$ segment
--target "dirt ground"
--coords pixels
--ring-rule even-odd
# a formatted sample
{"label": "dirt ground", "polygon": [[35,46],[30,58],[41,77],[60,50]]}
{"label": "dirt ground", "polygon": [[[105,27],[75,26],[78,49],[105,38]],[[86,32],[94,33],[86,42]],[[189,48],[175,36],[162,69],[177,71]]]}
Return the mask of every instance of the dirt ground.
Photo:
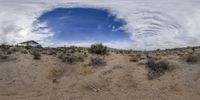
{"label": "dirt ground", "polygon": [[32,55],[18,52],[10,55],[7,61],[0,61],[0,100],[200,100],[200,63],[191,64],[184,61],[178,56],[172,54],[168,54],[164,57],[176,63],[176,67],[173,71],[167,72],[160,77],[152,80],[148,80],[147,76],[148,70],[145,65],[142,61],[137,62],[133,62],[129,61],[130,57],[128,54],[125,55],[113,53],[110,53],[110,55],[104,57],[107,64],[98,68],[93,68],[87,65],[90,60],[91,54],[84,58],[84,62],[79,62],[75,64],[70,64],[62,61],[55,56],[42,54],[41,59],[39,60],[34,60]]}

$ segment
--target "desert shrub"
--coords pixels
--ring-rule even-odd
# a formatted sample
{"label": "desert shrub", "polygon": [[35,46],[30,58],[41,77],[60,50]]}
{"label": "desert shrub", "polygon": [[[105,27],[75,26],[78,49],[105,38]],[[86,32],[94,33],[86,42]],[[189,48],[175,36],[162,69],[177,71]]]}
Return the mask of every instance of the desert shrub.
{"label": "desert shrub", "polygon": [[147,63],[146,64],[147,67],[149,68],[148,77],[149,80],[157,78],[161,76],[167,71],[170,71],[175,68],[172,67],[175,67],[171,64],[170,63],[170,62],[166,60],[161,60],[157,62],[153,59],[148,59]]}
{"label": "desert shrub", "polygon": [[9,55],[13,53],[11,50],[8,50],[7,53]]}
{"label": "desert shrub", "polygon": [[0,58],[1,60],[5,60],[8,59],[8,56],[3,54],[0,54]]}
{"label": "desert shrub", "polygon": [[67,56],[63,57],[62,61],[65,62],[69,62],[67,63],[73,64],[79,62],[84,62],[84,58],[80,56],[70,55],[65,55]]}
{"label": "desert shrub", "polygon": [[16,52],[20,50],[19,48],[15,47],[11,47],[10,50],[12,52]]}
{"label": "desert shrub", "polygon": [[20,53],[27,54],[28,54],[28,51],[25,49],[24,49],[20,51],[22,52]]}
{"label": "desert shrub", "polygon": [[195,63],[199,61],[200,59],[199,53],[198,55],[190,55],[186,57],[186,62],[191,63]]}
{"label": "desert shrub", "polygon": [[63,59],[63,55],[65,54],[62,53],[58,53],[57,56],[58,59]]}
{"label": "desert shrub", "polygon": [[152,54],[148,54],[147,53],[146,58],[155,60],[159,60],[162,59],[162,56]]}
{"label": "desert shrub", "polygon": [[62,76],[65,72],[66,71],[62,68],[53,68],[49,70],[47,77],[48,78],[51,80],[52,80],[53,83],[56,83],[58,81],[56,80],[62,77]]}
{"label": "desert shrub", "polygon": [[139,60],[136,56],[132,56],[129,60],[132,62],[138,62]]}
{"label": "desert shrub", "polygon": [[90,69],[92,68],[87,66],[89,65],[85,64],[81,67],[80,72],[80,74],[84,76],[88,75],[93,73],[92,69]]}
{"label": "desert shrub", "polygon": [[89,65],[96,67],[103,66],[107,65],[106,64],[106,63],[103,58],[97,57],[91,57],[91,60]]}
{"label": "desert shrub", "polygon": [[83,52],[83,56],[86,57],[88,57],[88,54],[85,52]]}
{"label": "desert shrub", "polygon": [[37,60],[41,59],[41,55],[38,51],[34,51],[32,52],[33,58],[33,59]]}
{"label": "desert shrub", "polygon": [[53,50],[50,50],[48,53],[48,55],[56,55],[57,52]]}
{"label": "desert shrub", "polygon": [[5,51],[9,49],[10,47],[8,45],[2,44],[1,46],[0,44],[0,49],[3,51]]}
{"label": "desert shrub", "polygon": [[139,65],[145,65],[147,61],[148,60],[143,60],[145,59],[141,60],[136,64]]}
{"label": "desert shrub", "polygon": [[91,47],[87,50],[91,53],[102,55],[107,55],[108,53],[107,47],[101,44],[95,44],[91,45]]}
{"label": "desert shrub", "polygon": [[84,57],[80,55],[78,55],[77,57],[76,55],[77,61],[78,62],[84,62]]}

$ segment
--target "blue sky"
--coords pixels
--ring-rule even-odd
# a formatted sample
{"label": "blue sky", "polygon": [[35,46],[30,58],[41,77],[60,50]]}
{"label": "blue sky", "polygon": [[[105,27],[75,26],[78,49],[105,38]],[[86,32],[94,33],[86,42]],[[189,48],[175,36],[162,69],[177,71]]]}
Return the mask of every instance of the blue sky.
{"label": "blue sky", "polygon": [[40,23],[44,23],[43,22],[47,23],[48,27],[51,31],[55,33],[54,37],[53,38],[54,41],[67,41],[65,42],[72,41],[86,41],[103,42],[101,43],[112,41],[120,41],[129,40],[129,37],[127,33],[123,30],[122,29],[125,24],[125,22],[116,18],[116,17],[112,15],[106,10],[99,9],[85,8],[58,8],[51,11],[45,13],[41,16],[38,18]]}

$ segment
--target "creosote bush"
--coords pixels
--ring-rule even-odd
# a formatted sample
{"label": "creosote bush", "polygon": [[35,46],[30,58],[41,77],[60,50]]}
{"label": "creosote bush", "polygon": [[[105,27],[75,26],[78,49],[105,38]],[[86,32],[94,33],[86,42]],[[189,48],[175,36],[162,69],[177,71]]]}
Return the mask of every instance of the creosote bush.
{"label": "creosote bush", "polygon": [[88,64],[84,64],[81,68],[80,70],[80,74],[84,76],[86,76],[93,73],[92,68],[87,65]]}
{"label": "creosote bush", "polygon": [[148,75],[148,79],[151,80],[159,77],[163,75],[165,72],[170,71],[173,69],[174,69],[175,66],[168,61],[166,60],[161,60],[156,62],[154,59],[148,59],[147,63],[146,64],[146,65],[149,69]]}
{"label": "creosote bush", "polygon": [[25,49],[24,49],[20,51],[22,52],[20,53],[27,54],[28,54],[28,51]]}
{"label": "creosote bush", "polygon": [[84,62],[84,58],[80,56],[70,55],[66,55],[66,56],[62,58],[63,63],[64,62],[67,62],[71,64],[74,64],[78,62]]}
{"label": "creosote bush", "polygon": [[100,55],[107,55],[108,53],[107,47],[100,43],[101,44],[95,44],[91,45],[91,47],[87,50],[91,53],[92,53]]}
{"label": "creosote bush", "polygon": [[8,57],[7,55],[0,54],[0,58],[1,60],[5,60],[9,58]]}
{"label": "creosote bush", "polygon": [[96,67],[94,68],[101,66],[105,66],[106,64],[106,63],[103,58],[97,57],[91,57],[91,60],[89,65]]}
{"label": "creosote bush", "polygon": [[32,52],[33,58],[33,59],[37,60],[41,59],[41,55],[38,51],[34,51]]}
{"label": "creosote bush", "polygon": [[132,56],[129,60],[132,62],[138,62],[139,60],[136,56]]}
{"label": "creosote bush", "polygon": [[53,83],[57,83],[57,79],[61,78],[65,72],[65,69],[64,68],[56,67],[58,68],[53,68],[49,70],[47,77],[48,78],[51,80],[52,80]]}
{"label": "creosote bush", "polygon": [[196,63],[200,61],[200,54],[195,54],[197,55],[190,55],[186,57],[186,62],[191,63]]}
{"label": "creosote bush", "polygon": [[4,51],[8,50],[10,47],[8,45],[2,44],[1,43],[0,48],[3,52]]}

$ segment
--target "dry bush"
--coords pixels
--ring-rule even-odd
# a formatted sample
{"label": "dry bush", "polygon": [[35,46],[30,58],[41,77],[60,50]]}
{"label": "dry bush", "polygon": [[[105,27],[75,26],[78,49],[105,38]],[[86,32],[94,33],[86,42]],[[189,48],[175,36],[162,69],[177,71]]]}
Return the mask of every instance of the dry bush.
{"label": "dry bush", "polygon": [[11,55],[9,54],[15,53],[10,50],[9,49],[6,53],[6,54]]}
{"label": "dry bush", "polygon": [[26,49],[22,49],[21,52],[21,53],[26,54],[28,54],[28,51]]}
{"label": "dry bush", "polygon": [[61,78],[65,72],[65,69],[64,68],[56,67],[57,68],[53,68],[49,70],[47,77],[49,79],[54,83],[57,82],[57,79]]}
{"label": "dry bush", "polygon": [[78,62],[84,62],[84,58],[81,56],[70,55],[66,55],[66,56],[62,58],[63,63],[64,62],[67,62],[71,64],[74,64]]}
{"label": "dry bush", "polygon": [[85,52],[83,52],[83,56],[86,57],[88,57],[88,54]]}
{"label": "dry bush", "polygon": [[90,68],[87,64],[85,64],[81,67],[80,72],[80,74],[85,76],[93,73],[92,68],[91,70],[91,66]]}
{"label": "dry bush", "polygon": [[20,48],[16,47],[11,47],[9,50],[12,52],[16,52],[20,51]]}
{"label": "dry bush", "polygon": [[2,51],[7,51],[10,47],[10,46],[3,44],[2,45],[1,43],[0,48]]}
{"label": "dry bush", "polygon": [[161,76],[166,72],[169,71],[173,71],[171,70],[176,69],[174,68],[178,66],[177,65],[173,63],[166,60],[162,60],[156,61],[153,59],[148,59],[148,60],[146,64],[146,65],[149,69],[148,75],[148,79],[151,80],[157,78]]}
{"label": "dry bush", "polygon": [[92,53],[100,55],[107,55],[108,53],[107,47],[101,44],[95,44],[91,45],[91,47],[87,50],[91,53]]}
{"label": "dry bush", "polygon": [[129,60],[132,62],[138,62],[138,61],[146,59],[146,55],[142,52],[136,52],[133,54],[129,54],[130,58]]}
{"label": "dry bush", "polygon": [[33,51],[31,54],[33,55],[33,59],[38,60],[42,59],[41,58],[41,54],[37,51]]}
{"label": "dry bush", "polygon": [[64,53],[58,53],[57,56],[58,59],[63,59]]}
{"label": "dry bush", "polygon": [[191,63],[196,63],[200,61],[200,54],[195,54],[197,55],[192,54],[194,55],[188,55],[186,58],[186,62]]}
{"label": "dry bush", "polygon": [[88,65],[95,66],[93,67],[98,68],[100,66],[105,66],[106,64],[106,63],[103,58],[99,57],[91,57],[90,64]]}
{"label": "dry bush", "polygon": [[132,62],[138,62],[139,60],[139,58],[135,56],[132,56],[129,60]]}
{"label": "dry bush", "polygon": [[139,65],[145,65],[147,62],[147,60],[143,60],[145,59],[141,60],[136,64]]}
{"label": "dry bush", "polygon": [[158,60],[162,59],[162,55],[149,54],[147,56],[148,59],[152,59],[157,61]]}
{"label": "dry bush", "polygon": [[50,55],[56,55],[58,53],[54,50],[49,50],[47,54]]}
{"label": "dry bush", "polygon": [[3,54],[0,54],[0,59],[3,60],[7,60],[8,58],[8,56]]}

